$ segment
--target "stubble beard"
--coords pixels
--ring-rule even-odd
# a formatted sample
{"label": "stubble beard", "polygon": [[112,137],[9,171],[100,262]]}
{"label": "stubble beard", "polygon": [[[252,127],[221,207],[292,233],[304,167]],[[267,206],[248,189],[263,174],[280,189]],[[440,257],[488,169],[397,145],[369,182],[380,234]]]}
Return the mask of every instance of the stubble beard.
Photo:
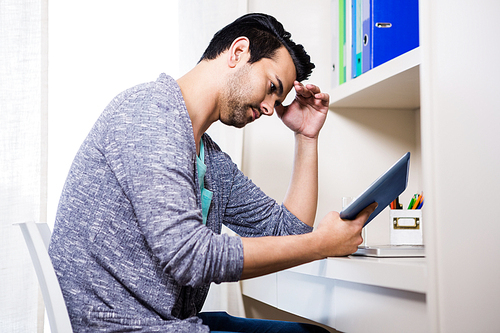
{"label": "stubble beard", "polygon": [[[245,102],[245,97],[251,96],[248,86],[244,84],[248,81],[248,74],[250,71],[250,65],[246,65],[241,68],[232,76],[227,81],[227,88],[225,92],[223,104],[225,109],[221,111],[221,120],[224,124],[240,128],[244,127],[248,123],[253,119],[248,117],[248,112],[251,108],[255,108],[258,110],[260,108]],[[225,116],[222,116],[223,112]]]}

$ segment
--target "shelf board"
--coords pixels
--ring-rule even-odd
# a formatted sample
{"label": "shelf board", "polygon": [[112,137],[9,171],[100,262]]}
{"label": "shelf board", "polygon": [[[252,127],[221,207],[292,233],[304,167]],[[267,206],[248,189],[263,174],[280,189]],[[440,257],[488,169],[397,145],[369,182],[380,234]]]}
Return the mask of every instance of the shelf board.
{"label": "shelf board", "polygon": [[330,109],[333,110],[343,108],[364,108],[405,109],[418,109],[420,106],[420,89],[419,78],[420,56],[420,48],[416,48],[373,69],[333,89],[330,94]]}
{"label": "shelf board", "polygon": [[427,288],[426,283],[426,258],[377,258],[350,256],[342,258],[330,258],[306,264],[289,269],[289,271],[326,278],[334,279],[401,290],[405,290],[420,293],[426,293]]}

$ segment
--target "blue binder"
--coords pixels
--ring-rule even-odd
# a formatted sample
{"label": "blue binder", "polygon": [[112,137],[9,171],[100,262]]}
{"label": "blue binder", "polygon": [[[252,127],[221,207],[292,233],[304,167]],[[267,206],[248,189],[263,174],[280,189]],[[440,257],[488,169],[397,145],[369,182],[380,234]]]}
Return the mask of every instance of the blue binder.
{"label": "blue binder", "polygon": [[366,45],[363,48],[363,71],[376,67],[419,46],[419,23],[418,0],[369,0],[369,17],[365,16],[363,19],[363,37]]}

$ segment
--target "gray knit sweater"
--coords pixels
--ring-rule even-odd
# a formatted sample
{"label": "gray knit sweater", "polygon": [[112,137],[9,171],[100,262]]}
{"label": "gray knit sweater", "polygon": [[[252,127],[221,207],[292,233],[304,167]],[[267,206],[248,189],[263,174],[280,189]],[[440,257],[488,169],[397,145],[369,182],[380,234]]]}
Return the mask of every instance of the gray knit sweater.
{"label": "gray knit sweater", "polygon": [[267,196],[237,169],[235,165],[205,133],[204,137],[206,173],[204,186],[214,192],[206,226],[202,224],[200,192],[196,167],[196,151],[191,122],[178,85],[172,78],[162,74],[157,81],[140,85],[123,92],[112,101],[99,118],[78,152],[69,173],[60,201],[49,252],[58,276],[75,332],[117,331],[164,332],[209,332],[196,315],[200,311],[211,283],[236,281],[240,278],[243,266],[243,250],[240,238],[220,234],[222,222],[241,236],[285,235],[310,232],[311,228],[300,221],[285,208]]}

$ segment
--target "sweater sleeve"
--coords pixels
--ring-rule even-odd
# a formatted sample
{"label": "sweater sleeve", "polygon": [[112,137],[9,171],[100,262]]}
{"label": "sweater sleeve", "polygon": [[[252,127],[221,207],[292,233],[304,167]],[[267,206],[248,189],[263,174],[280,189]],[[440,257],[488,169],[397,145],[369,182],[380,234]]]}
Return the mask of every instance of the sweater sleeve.
{"label": "sweater sleeve", "polygon": [[165,93],[166,88],[164,84],[157,82],[147,89],[138,89],[122,100],[116,102],[101,123],[102,128],[98,142],[102,143],[102,150],[124,193],[133,207],[137,223],[153,253],[157,257],[164,272],[172,277],[179,284],[195,287],[212,282],[235,281],[239,279],[243,266],[243,251],[240,239],[223,235],[217,235],[202,225],[200,198],[195,162],[196,152],[190,120],[179,92]]}
{"label": "sweater sleeve", "polygon": [[228,186],[227,196],[225,199],[225,207],[223,220],[225,224],[239,235],[244,237],[273,236],[300,234],[311,232],[313,228],[304,223],[294,215],[282,204],[278,204],[275,200],[268,196],[238,169],[237,165],[233,163],[228,155],[223,153],[219,153],[218,167],[219,177],[222,178],[230,175],[231,179]]}

